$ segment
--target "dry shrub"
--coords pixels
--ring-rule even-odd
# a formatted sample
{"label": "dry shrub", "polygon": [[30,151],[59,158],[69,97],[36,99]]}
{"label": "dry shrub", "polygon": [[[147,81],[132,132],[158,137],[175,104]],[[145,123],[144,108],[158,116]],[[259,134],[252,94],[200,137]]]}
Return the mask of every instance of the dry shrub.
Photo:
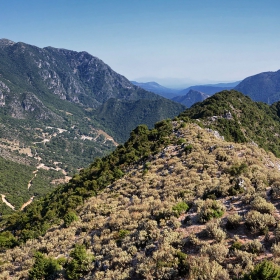
{"label": "dry shrub", "polygon": [[230,229],[231,228],[237,228],[239,226],[242,219],[242,217],[236,213],[235,214],[229,215],[227,217],[227,222],[226,227]]}
{"label": "dry shrub", "polygon": [[276,221],[274,217],[270,214],[263,214],[255,210],[251,210],[246,216],[246,225],[254,232],[259,232],[263,234],[264,234],[268,227],[275,225]]}
{"label": "dry shrub", "polygon": [[218,280],[230,280],[230,277],[228,273],[218,262],[214,261],[210,261],[208,257],[193,257],[188,259],[190,268],[189,277],[188,279],[197,279]]}
{"label": "dry shrub", "polygon": [[206,230],[209,236],[209,237],[213,238],[218,242],[220,242],[226,238],[226,234],[220,226],[221,221],[219,220],[213,220],[209,222],[208,222],[206,226]]}
{"label": "dry shrub", "polygon": [[275,240],[278,241],[280,241],[280,223],[278,223],[277,226],[274,231]]}
{"label": "dry shrub", "polygon": [[244,269],[243,271],[246,273],[246,272],[250,271],[254,268],[254,264],[255,254],[250,253],[245,251],[237,250],[235,249],[233,252],[233,256],[235,257],[237,261]]}
{"label": "dry shrub", "polygon": [[280,257],[280,243],[274,243],[271,248],[271,250],[273,254],[274,257]]}
{"label": "dry shrub", "polygon": [[278,180],[274,182],[271,188],[272,192],[272,198],[274,199],[278,199],[280,196],[280,180]]}
{"label": "dry shrub", "polygon": [[256,254],[263,252],[264,250],[264,248],[260,241],[256,239],[255,239],[251,241],[248,241],[248,242],[244,244],[244,250],[251,253],[258,253]]}
{"label": "dry shrub", "polygon": [[201,247],[200,252],[203,255],[208,255],[210,260],[213,261],[215,260],[221,264],[225,259],[229,251],[229,250],[226,245],[221,243],[216,243],[218,244],[206,244]]}
{"label": "dry shrub", "polygon": [[253,210],[256,210],[262,213],[267,213],[271,214],[274,210],[275,212],[275,207],[272,203],[265,201],[267,200],[262,197],[258,196],[256,196],[252,202],[250,204]]}

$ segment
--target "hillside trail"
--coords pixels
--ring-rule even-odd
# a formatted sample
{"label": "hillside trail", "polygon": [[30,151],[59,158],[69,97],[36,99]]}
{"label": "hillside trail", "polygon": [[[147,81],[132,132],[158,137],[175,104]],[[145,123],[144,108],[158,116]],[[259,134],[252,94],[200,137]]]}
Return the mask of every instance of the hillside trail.
{"label": "hillside trail", "polygon": [[[35,178],[37,175],[37,171],[38,173],[39,168],[41,168],[41,164],[39,164],[33,172],[34,175],[28,183],[28,187],[27,185],[28,191],[32,185],[32,182]],[[35,196],[32,196],[28,201],[21,206],[20,211],[21,211],[30,204],[31,204]]]}
{"label": "hillside trail", "polygon": [[[38,158],[39,162],[37,163],[39,163],[36,167],[36,168],[33,172],[33,176],[29,181],[27,187],[28,191],[32,185],[34,179],[35,179],[40,168],[44,168],[45,165],[42,163],[40,163],[40,158]],[[96,138],[102,135],[105,137],[105,141],[107,139],[113,142],[115,146],[119,145],[114,141],[115,140],[103,131],[102,130],[98,130],[98,133]],[[44,138],[41,142],[36,142],[33,144],[40,143],[45,143],[50,141],[52,137],[57,135],[57,133],[60,133],[58,134],[68,131],[63,129],[57,128],[58,132],[53,134],[53,136],[52,134],[48,140],[48,138]],[[20,211],[21,211],[30,204],[32,203],[35,196],[32,196],[28,201],[21,206]],[[5,199],[5,195],[2,195],[2,201],[9,207],[14,210],[16,208]],[[67,176],[67,179],[69,179],[72,177]],[[47,127],[50,128],[54,128],[52,127]]]}
{"label": "hillside trail", "polygon": [[28,201],[21,206],[20,211],[21,211],[27,206],[32,203],[32,202],[34,198],[34,196],[32,196]]}
{"label": "hillside trail", "polygon": [[12,204],[7,201],[5,197],[7,197],[5,195],[1,194],[2,199],[3,203],[4,203],[13,210],[15,210],[15,208]]}
{"label": "hillside trail", "polygon": [[33,171],[33,173],[34,175],[28,183],[28,190],[29,190],[32,184],[32,182],[37,175],[38,170],[38,166],[37,165],[36,170]]}

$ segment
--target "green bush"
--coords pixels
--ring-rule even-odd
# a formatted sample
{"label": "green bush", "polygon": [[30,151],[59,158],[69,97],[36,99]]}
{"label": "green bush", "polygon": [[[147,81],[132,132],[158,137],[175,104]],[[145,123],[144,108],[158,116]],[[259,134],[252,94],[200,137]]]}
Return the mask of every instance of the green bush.
{"label": "green bush", "polygon": [[178,271],[180,276],[182,276],[186,275],[189,271],[189,265],[187,261],[187,254],[184,253],[180,251],[178,251],[176,255],[176,256],[178,259]]}
{"label": "green bush", "polygon": [[191,153],[193,149],[193,145],[190,144],[188,145],[184,148],[184,150],[187,155]]}
{"label": "green bush", "polygon": [[248,167],[246,163],[241,163],[240,165],[236,164],[232,166],[232,167],[227,170],[228,173],[232,176],[239,176],[244,173],[248,170]]}
{"label": "green bush", "polygon": [[35,262],[33,266],[29,272],[29,278],[32,279],[44,279],[48,280],[55,279],[57,278],[62,267],[61,266],[58,261],[52,258],[48,258],[43,255],[42,253],[38,252],[36,252],[34,256],[35,258]]}
{"label": "green bush", "polygon": [[77,280],[79,279],[88,272],[92,269],[92,262],[94,261],[94,257],[91,255],[87,254],[86,249],[84,245],[77,244],[70,254],[71,259],[66,263],[66,274],[69,279]]}
{"label": "green bush", "polygon": [[182,201],[183,202],[178,202],[177,204],[172,207],[172,209],[176,216],[179,217],[181,214],[186,212],[187,210],[188,212],[189,207],[186,203]]}
{"label": "green bush", "polygon": [[131,232],[128,230],[121,229],[118,234],[118,236],[121,240],[122,239]]}
{"label": "green bush", "polygon": [[186,141],[187,140],[183,138],[179,138],[177,142],[178,145],[181,145],[185,143]]}
{"label": "green bush", "polygon": [[243,244],[239,241],[235,241],[230,247],[230,251],[234,251],[236,249],[237,250],[241,250],[243,248]]}
{"label": "green bush", "polygon": [[64,217],[64,223],[66,227],[69,227],[71,223],[78,220],[78,217],[75,212],[71,211],[69,211]]}
{"label": "green bush", "polygon": [[256,266],[252,272],[246,275],[241,279],[243,280],[279,280],[280,278],[280,267],[277,265],[270,261],[265,260]]}
{"label": "green bush", "polygon": [[198,210],[199,218],[200,222],[206,222],[212,219],[213,218],[219,218],[223,216],[225,209],[224,205],[219,201],[210,199],[206,199],[205,201],[199,201]]}
{"label": "green bush", "polygon": [[0,233],[0,249],[7,248],[11,248],[16,247],[14,246],[18,245],[18,243],[16,239],[12,234],[13,233],[7,232],[4,232]]}

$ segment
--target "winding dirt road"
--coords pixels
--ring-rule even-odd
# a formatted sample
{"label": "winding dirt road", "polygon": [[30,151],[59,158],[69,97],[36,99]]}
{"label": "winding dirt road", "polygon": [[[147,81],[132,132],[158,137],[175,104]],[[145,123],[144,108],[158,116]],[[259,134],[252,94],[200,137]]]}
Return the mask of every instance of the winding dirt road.
{"label": "winding dirt road", "polygon": [[5,195],[1,194],[2,199],[3,203],[4,203],[13,210],[15,210],[15,208],[12,204],[7,201],[5,197],[7,197]]}

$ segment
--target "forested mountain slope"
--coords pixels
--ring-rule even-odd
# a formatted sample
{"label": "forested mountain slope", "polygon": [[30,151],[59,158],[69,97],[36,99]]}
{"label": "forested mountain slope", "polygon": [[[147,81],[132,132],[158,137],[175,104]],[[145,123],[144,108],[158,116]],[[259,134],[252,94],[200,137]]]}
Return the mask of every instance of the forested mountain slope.
{"label": "forested mountain slope", "polygon": [[[0,244],[3,251],[1,255],[1,278],[8,279],[114,279],[264,279],[269,276],[279,280],[279,227],[280,161],[271,151],[275,148],[267,143],[272,130],[276,134],[279,127],[277,104],[272,107],[254,102],[235,91],[224,91],[187,110],[177,118],[160,122],[150,131],[144,124],[132,131],[129,140],[103,159],[97,159],[88,167],[72,178],[69,183],[59,187],[55,191],[27,207],[24,212],[1,218]],[[266,141],[262,143],[259,138],[251,139],[252,132],[261,128],[257,125],[264,117],[268,117],[262,132]],[[252,108],[259,118],[246,122]],[[258,147],[262,145],[268,150]]]}
{"label": "forested mountain slope", "polygon": [[236,90],[241,92],[244,94],[249,96],[252,100],[257,101],[261,101],[266,103],[271,104],[280,100],[280,70],[275,72],[269,71],[271,72],[265,72],[261,73],[248,77],[238,84],[235,88]]}
{"label": "forested mountain slope", "polygon": [[[56,183],[65,181],[79,169],[89,164],[94,158],[103,156],[114,149],[118,143],[123,143],[129,136],[130,131],[138,125],[143,123],[151,127],[159,120],[175,116],[186,108],[181,105],[144,90],[131,84],[126,78],[115,72],[107,65],[98,58],[93,56],[86,52],[78,52],[50,47],[40,48],[20,42],[16,43],[3,38],[0,42],[0,160],[5,167],[13,169],[4,171],[11,174],[8,181],[0,178],[0,195],[4,195],[9,203],[19,210],[31,197],[36,198],[54,188]],[[0,199],[0,213],[12,212],[5,201]],[[112,118],[111,112],[106,109],[110,106],[114,106],[114,113],[116,117]],[[133,107],[133,117],[130,110],[129,106]],[[15,180],[17,169],[19,178]],[[24,175],[20,170],[25,170]]]}

